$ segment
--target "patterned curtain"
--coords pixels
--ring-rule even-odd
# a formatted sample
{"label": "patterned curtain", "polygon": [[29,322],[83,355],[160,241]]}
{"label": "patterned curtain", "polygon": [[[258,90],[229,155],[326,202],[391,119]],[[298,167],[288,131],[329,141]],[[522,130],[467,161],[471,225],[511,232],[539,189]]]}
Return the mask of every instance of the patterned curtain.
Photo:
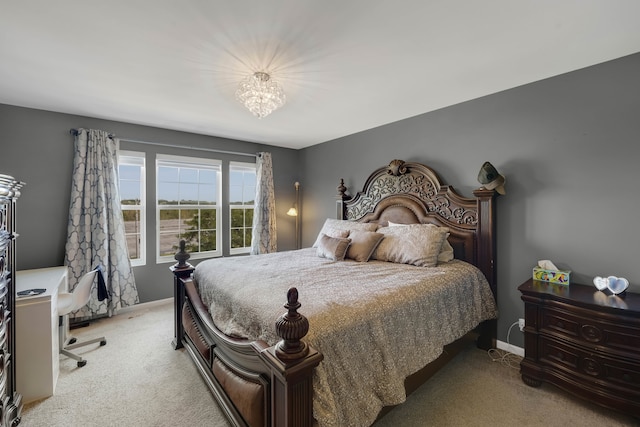
{"label": "patterned curtain", "polygon": [[252,255],[263,254],[277,251],[276,218],[275,209],[275,201],[271,153],[267,152],[262,152],[258,154],[256,163],[257,169],[257,176],[256,195],[254,211],[251,250]]}
{"label": "patterned curtain", "polygon": [[75,319],[85,319],[98,317],[111,316],[119,309],[139,302],[138,294],[128,254],[118,186],[117,154],[119,142],[104,131],[79,129],[75,139],[75,150],[67,240],[65,254],[65,263],[69,268],[69,289],[73,290],[83,275],[97,266],[102,266],[109,298],[99,301],[95,287],[88,305],[69,316]]}

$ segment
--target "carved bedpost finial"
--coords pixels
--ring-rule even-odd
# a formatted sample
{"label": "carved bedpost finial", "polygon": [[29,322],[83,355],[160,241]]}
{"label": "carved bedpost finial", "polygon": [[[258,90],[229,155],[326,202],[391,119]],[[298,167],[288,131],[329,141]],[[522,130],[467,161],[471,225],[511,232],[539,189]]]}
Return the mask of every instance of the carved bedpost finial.
{"label": "carved bedpost finial", "polygon": [[344,184],[344,178],[343,180],[341,177],[339,186],[337,187],[338,193],[338,197],[342,199],[344,199],[346,195],[346,191],[347,189],[345,185]]}
{"label": "carved bedpost finial", "polygon": [[190,254],[185,251],[186,244],[185,240],[180,240],[179,245],[179,251],[175,254],[174,259],[175,259],[179,262],[174,266],[178,268],[179,268],[187,266],[188,264],[186,261],[190,258]]}
{"label": "carved bedpost finial", "polygon": [[337,188],[338,192],[337,199],[337,216],[336,218],[341,220],[346,218],[346,202],[350,200],[352,197],[346,194],[347,189],[344,184],[344,180],[341,177],[339,186]]}
{"label": "carved bedpost finial", "polygon": [[387,174],[391,175],[396,176],[402,175],[406,173],[408,169],[405,165],[404,167],[405,162],[402,160],[395,159],[397,160],[392,160],[388,166]]}
{"label": "carved bedpost finial", "polygon": [[281,360],[286,362],[293,361],[304,358],[309,353],[309,349],[306,343],[300,340],[307,334],[309,327],[309,323],[306,317],[297,312],[301,305],[298,301],[298,292],[296,288],[292,286],[287,293],[287,303],[283,306],[289,311],[278,318],[275,324],[277,335],[283,339],[276,345],[275,352],[277,357]]}

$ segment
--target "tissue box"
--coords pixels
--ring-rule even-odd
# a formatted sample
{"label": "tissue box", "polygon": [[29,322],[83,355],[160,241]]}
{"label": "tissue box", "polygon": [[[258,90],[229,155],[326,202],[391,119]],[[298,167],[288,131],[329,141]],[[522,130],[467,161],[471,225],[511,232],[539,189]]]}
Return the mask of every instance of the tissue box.
{"label": "tissue box", "polygon": [[562,270],[549,270],[543,269],[539,267],[533,267],[533,279],[535,280],[544,281],[557,284],[565,285],[569,285],[570,279],[570,271]]}

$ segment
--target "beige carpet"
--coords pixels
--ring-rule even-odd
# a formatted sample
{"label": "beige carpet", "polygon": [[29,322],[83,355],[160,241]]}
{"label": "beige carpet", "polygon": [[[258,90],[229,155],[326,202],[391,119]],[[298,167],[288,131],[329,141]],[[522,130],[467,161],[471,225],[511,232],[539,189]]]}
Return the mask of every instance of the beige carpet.
{"label": "beige carpet", "polygon": [[[55,395],[44,400],[25,405],[20,426],[29,427],[81,426],[86,427],[229,426],[185,351],[174,351],[170,345],[173,335],[172,303],[166,303],[94,322],[91,326],[72,331],[80,338],[106,335],[108,343],[105,347],[92,346],[79,350],[88,361],[85,367],[77,369],[75,361],[61,356],[59,378]],[[402,405],[396,408],[376,423],[374,427],[471,426],[640,426],[637,420],[574,399],[550,385],[532,389],[521,382],[517,369],[492,360],[485,352],[470,347],[420,388]]]}

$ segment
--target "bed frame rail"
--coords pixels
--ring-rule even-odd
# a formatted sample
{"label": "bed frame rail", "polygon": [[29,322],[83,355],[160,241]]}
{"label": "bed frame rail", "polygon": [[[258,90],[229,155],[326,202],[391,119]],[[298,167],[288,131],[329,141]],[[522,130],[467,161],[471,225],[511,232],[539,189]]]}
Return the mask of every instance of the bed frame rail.
{"label": "bed frame rail", "polygon": [[[301,340],[308,331],[308,320],[296,311],[300,307],[296,288],[291,288],[287,295],[286,312],[276,322],[275,327],[281,341],[271,347],[262,341],[251,341],[231,338],[221,333],[213,324],[207,309],[198,296],[196,284],[192,276],[194,267],[179,256],[180,252],[176,256],[178,263],[170,268],[174,275],[175,316],[174,321],[174,339],[172,343],[174,349],[185,348],[226,416],[234,426],[243,427],[248,426],[309,427],[313,426],[312,401],[312,371],[323,359],[322,354]],[[185,248],[181,241],[181,252]]]}

